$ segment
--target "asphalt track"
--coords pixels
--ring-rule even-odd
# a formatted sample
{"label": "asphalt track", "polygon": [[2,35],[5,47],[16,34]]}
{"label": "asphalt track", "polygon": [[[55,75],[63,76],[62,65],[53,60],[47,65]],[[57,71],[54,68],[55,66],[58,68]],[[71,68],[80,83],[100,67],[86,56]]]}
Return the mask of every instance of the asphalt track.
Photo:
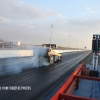
{"label": "asphalt track", "polygon": [[[4,76],[0,77],[0,100],[41,100],[42,96],[45,95],[46,92],[50,91],[50,89],[54,87],[59,81],[67,75],[68,75],[68,74],[74,67],[76,65],[89,54],[90,54],[90,51],[83,51],[85,52],[68,53],[62,55],[62,57],[63,57],[61,62],[58,62],[52,65],[48,66],[44,66],[37,68],[33,68],[26,70],[25,70],[21,73],[16,75],[6,76]],[[29,90],[21,89],[21,87],[25,87],[27,86],[30,88],[26,88]],[[13,86],[16,86],[17,88],[13,88],[14,89],[16,90],[12,90],[12,89]],[[7,90],[3,89],[6,87],[7,87]],[[18,90],[18,88],[19,86],[20,88],[20,90]]]}

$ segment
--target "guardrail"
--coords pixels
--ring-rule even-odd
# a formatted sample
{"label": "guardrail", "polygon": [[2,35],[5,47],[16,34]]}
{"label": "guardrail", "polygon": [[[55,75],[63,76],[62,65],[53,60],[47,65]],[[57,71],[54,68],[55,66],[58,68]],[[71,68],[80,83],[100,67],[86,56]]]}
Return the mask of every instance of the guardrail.
{"label": "guardrail", "polygon": [[73,92],[75,88],[78,89],[80,79],[94,80],[93,81],[95,80],[96,81],[100,81],[100,78],[85,76],[83,76],[83,71],[88,68],[84,68],[85,64],[83,63],[82,63],[69,78],[65,83],[57,92],[50,100],[98,100],[94,98],[81,97],[81,96],[72,95]]}
{"label": "guardrail", "polygon": [[[76,84],[76,83],[72,81],[75,81],[75,76],[79,74],[79,73],[82,69],[84,65],[84,63],[82,63],[77,69],[70,77],[67,81],[58,91],[51,99],[52,100],[59,100],[62,98],[62,94],[63,95],[67,95],[63,93],[66,91],[66,93],[71,94],[71,93],[73,90],[73,85]],[[74,84],[70,85],[72,82],[74,83]],[[71,86],[71,89],[70,87]],[[65,97],[66,96],[64,96],[64,97]],[[69,98],[69,100],[70,100],[70,99]],[[60,98],[60,99],[59,99],[59,98]]]}

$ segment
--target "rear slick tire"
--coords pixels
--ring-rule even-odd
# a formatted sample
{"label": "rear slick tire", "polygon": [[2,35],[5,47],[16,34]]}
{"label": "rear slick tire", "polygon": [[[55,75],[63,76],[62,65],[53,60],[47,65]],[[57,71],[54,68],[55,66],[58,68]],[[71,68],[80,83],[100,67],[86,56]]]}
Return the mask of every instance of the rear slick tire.
{"label": "rear slick tire", "polygon": [[63,60],[62,59],[62,56],[61,55],[59,61]]}
{"label": "rear slick tire", "polygon": [[53,55],[50,55],[48,59],[50,64],[53,64],[54,63],[54,59]]}

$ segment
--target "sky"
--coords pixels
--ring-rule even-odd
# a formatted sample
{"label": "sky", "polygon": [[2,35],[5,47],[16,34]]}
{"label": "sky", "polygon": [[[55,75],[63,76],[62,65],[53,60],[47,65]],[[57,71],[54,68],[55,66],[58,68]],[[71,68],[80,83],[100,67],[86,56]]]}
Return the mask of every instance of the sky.
{"label": "sky", "polygon": [[[93,34],[100,34],[100,0],[0,0],[0,39],[7,41],[13,42],[14,41],[21,41],[21,43],[26,44],[40,45],[46,43],[50,43],[51,32],[52,34],[51,43],[57,44],[57,46],[71,47],[74,48],[84,48],[86,45],[87,49],[91,49],[92,43],[92,38]],[[51,27],[51,23],[52,25],[54,27]]]}

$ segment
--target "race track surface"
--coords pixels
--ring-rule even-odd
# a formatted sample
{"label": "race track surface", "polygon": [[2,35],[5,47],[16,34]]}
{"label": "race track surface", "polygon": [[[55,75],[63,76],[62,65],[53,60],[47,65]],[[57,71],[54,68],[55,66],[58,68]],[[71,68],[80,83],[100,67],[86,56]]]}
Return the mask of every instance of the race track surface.
{"label": "race track surface", "polygon": [[[90,51],[83,51],[85,52],[68,53],[62,54],[62,61],[60,62],[56,62],[55,64],[47,66],[43,66],[38,68],[32,68],[25,70],[23,70],[20,74],[14,75],[12,75],[8,76],[10,75],[2,76],[0,78],[0,100],[40,100],[38,99],[42,96],[41,95],[45,94],[45,92],[49,91],[51,88],[52,87],[63,78],[70,72],[73,67],[77,64],[84,58],[89,54],[90,54]],[[7,90],[1,88],[3,88],[7,87],[5,88],[9,87],[8,88]],[[13,89],[15,88],[11,88],[13,87],[16,86],[15,89],[14,91]],[[20,87],[24,87],[23,89]],[[19,86],[19,91],[18,89]],[[17,90],[16,88],[17,86]]]}

